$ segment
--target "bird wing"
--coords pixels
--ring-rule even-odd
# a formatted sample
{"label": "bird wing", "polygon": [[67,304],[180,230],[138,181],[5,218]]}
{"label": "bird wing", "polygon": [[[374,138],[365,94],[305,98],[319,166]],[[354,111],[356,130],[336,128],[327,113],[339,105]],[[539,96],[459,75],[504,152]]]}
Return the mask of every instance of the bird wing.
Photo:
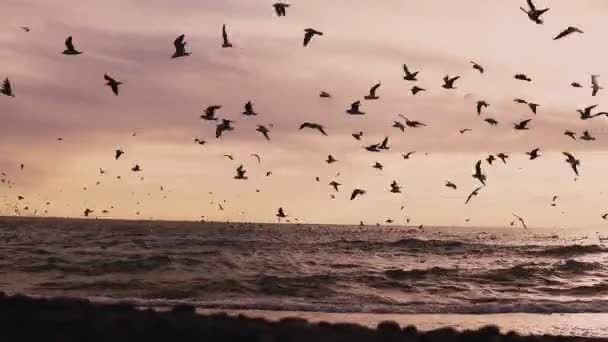
{"label": "bird wing", "polygon": [[258,160],[258,163],[261,163],[261,157],[257,154],[253,153],[253,154],[250,155],[254,157]]}
{"label": "bird wing", "polygon": [[469,194],[466,201],[465,200],[465,204],[468,204],[472,197],[477,195],[477,193],[481,188],[482,187],[478,187]]}
{"label": "bird wing", "polygon": [[477,102],[477,111],[478,115],[481,115],[481,111],[483,106],[483,103],[481,102]]}
{"label": "bird wing", "polygon": [[406,64],[403,64],[403,69],[406,74],[409,75],[411,74]]}
{"label": "bird wing", "polygon": [[532,11],[536,11],[536,8],[532,0],[527,0],[527,3],[529,7]]}
{"label": "bird wing", "polygon": [[315,34],[311,31],[306,31],[304,38],[303,44],[305,48],[308,45],[314,35]]}
{"label": "bird wing", "polygon": [[375,96],[376,91],[381,85],[380,81],[379,83],[375,84],[370,90],[370,94],[371,96]]}
{"label": "bird wing", "polygon": [[227,43],[228,41],[228,35],[226,30],[226,26],[225,23],[222,27],[222,35],[224,43]]}
{"label": "bird wing", "polygon": [[5,78],[4,82],[3,80],[3,91],[4,89],[7,93],[11,93],[11,91],[12,91],[10,82],[8,78]]}
{"label": "bird wing", "polygon": [[176,48],[180,48],[184,45],[185,45],[184,41],[185,35],[183,34],[179,36],[174,40],[174,45]]}
{"label": "bird wing", "polygon": [[482,175],[482,171],[481,166],[482,162],[480,159],[476,164],[475,168],[476,174],[477,175]]}

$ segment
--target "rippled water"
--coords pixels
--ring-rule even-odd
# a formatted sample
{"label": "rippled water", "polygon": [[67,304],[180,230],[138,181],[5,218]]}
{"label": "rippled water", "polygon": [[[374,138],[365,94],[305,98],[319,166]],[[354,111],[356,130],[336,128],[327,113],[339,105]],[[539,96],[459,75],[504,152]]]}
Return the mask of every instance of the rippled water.
{"label": "rippled water", "polygon": [[194,223],[2,218],[0,222],[0,290],[11,293],[81,296],[107,300],[128,299],[143,305],[158,306],[187,302],[206,308],[396,313],[585,312],[608,312],[608,246],[602,246],[594,232],[509,229],[427,228],[423,230],[400,227],[371,227],[209,224]]}

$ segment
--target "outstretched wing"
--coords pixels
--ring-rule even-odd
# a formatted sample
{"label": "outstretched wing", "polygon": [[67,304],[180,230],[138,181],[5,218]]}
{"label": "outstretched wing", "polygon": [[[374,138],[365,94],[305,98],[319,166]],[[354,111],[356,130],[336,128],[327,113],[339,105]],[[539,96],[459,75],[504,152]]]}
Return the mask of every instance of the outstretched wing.
{"label": "outstretched wing", "polygon": [[183,34],[176,38],[174,42],[174,47],[175,45],[176,49],[181,49],[187,43],[184,43],[184,41],[185,35]]}
{"label": "outstretched wing", "polygon": [[370,95],[374,96],[377,90],[381,85],[380,81],[379,83],[375,84],[370,90]]}
{"label": "outstretched wing", "polygon": [[73,50],[75,49],[73,43],[72,36],[68,36],[65,42],[65,44],[68,50]]}
{"label": "outstretched wing", "polygon": [[305,34],[303,44],[304,47],[306,47],[309,43],[314,35],[314,32],[311,31],[307,31]]}

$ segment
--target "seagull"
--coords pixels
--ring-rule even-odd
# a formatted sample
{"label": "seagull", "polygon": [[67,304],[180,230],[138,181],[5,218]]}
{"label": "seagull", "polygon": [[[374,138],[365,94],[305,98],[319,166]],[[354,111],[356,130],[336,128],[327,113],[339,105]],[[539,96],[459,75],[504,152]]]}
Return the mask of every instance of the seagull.
{"label": "seagull", "polygon": [[84,216],[87,217],[92,213],[94,212],[94,211],[88,208],[87,207],[84,211]]}
{"label": "seagull", "polygon": [[477,101],[477,111],[478,115],[481,115],[482,109],[486,108],[490,105],[487,102],[482,100],[483,101]]}
{"label": "seagull", "polygon": [[327,164],[331,164],[338,161],[339,160],[335,159],[332,155],[328,155],[326,162]]}
{"label": "seagull", "polygon": [[387,137],[385,137],[378,147],[378,149],[384,150],[388,150],[391,148],[388,146],[388,142],[389,138]]}
{"label": "seagull", "polygon": [[580,29],[576,27],[570,26],[569,27],[561,32],[556,36],[552,39],[554,40],[558,40],[574,33],[583,33],[585,32]]}
{"label": "seagull", "polygon": [[217,121],[218,119],[215,115],[217,110],[221,109],[223,107],[220,105],[211,105],[206,108],[203,115],[201,115],[201,119],[203,119],[209,121]]}
{"label": "seagull", "polygon": [[422,126],[427,126],[427,125],[418,121],[412,121],[410,120],[406,117],[401,114],[397,114],[401,117],[406,120],[406,124],[408,127],[415,128]]}
{"label": "seagull", "polygon": [[478,70],[482,75],[484,72],[484,68],[479,64],[475,62],[471,61],[469,62],[473,65],[473,69],[474,69]]}
{"label": "seagull", "polygon": [[327,136],[327,134],[325,131],[323,126],[317,123],[307,122],[302,123],[299,128],[301,130],[305,128],[315,129],[317,130],[324,135]]}
{"label": "seagull", "polygon": [[529,128],[527,126],[531,119],[526,119],[528,120],[524,120],[518,123],[514,123],[514,129],[517,130],[529,130]]}
{"label": "seagull", "polygon": [[244,107],[245,111],[241,114],[248,116],[252,116],[259,115],[254,111],[253,107],[253,103],[250,101],[248,101],[245,105]]}
{"label": "seagull", "polygon": [[372,165],[372,167],[381,171],[383,170],[383,165],[381,163],[377,162],[374,162],[376,163]]}
{"label": "seagull", "polygon": [[409,70],[406,64],[403,64],[403,68],[405,75],[403,78],[404,80],[411,81],[418,81],[417,76],[419,73],[419,71],[411,72]]}
{"label": "seagull", "polygon": [[555,207],[556,205],[556,203],[555,203],[558,198],[558,196],[553,196],[552,201],[552,202],[551,206]]}
{"label": "seagull", "polygon": [[484,119],[484,121],[493,126],[494,126],[498,125],[498,121],[492,118],[488,118]]}
{"label": "seagull", "polygon": [[118,160],[124,153],[124,151],[120,149],[116,149],[115,154],[115,160]]}
{"label": "seagull", "polygon": [[375,100],[379,99],[379,96],[376,95],[376,92],[381,85],[381,82],[379,82],[373,86],[370,90],[369,95],[365,96],[364,99],[367,100]]}
{"label": "seagull", "polygon": [[280,220],[280,218],[284,218],[288,216],[284,213],[284,211],[282,207],[279,207],[276,215]]}
{"label": "seagull", "polygon": [[526,100],[518,98],[515,98],[513,101],[516,103],[523,104],[527,104],[528,102]]}
{"label": "seagull", "polygon": [[226,131],[230,131],[234,130],[234,127],[232,126],[231,125],[233,121],[226,119],[222,119],[222,123],[221,123],[216,126],[216,138],[220,138],[223,132]]}
{"label": "seagull", "polygon": [[174,41],[175,52],[172,56],[173,59],[176,58],[188,56],[192,53],[186,52],[185,48],[187,44],[184,40],[185,36],[183,33],[182,35],[178,36]]}
{"label": "seagull", "polygon": [[580,138],[581,140],[588,141],[593,141],[597,139],[591,135],[588,130],[585,130]]}
{"label": "seagull", "polygon": [[405,125],[402,123],[398,121],[394,121],[393,125],[392,126],[392,127],[400,129],[403,132],[405,132]]}
{"label": "seagull", "polygon": [[277,2],[273,4],[273,6],[274,8],[277,16],[279,17],[286,16],[286,9],[291,6],[290,5],[285,3]]}
{"label": "seagull", "polygon": [[579,176],[578,167],[580,164],[580,160],[576,159],[573,155],[567,152],[563,152],[563,155],[567,157],[566,161],[572,168],[576,175],[577,176]]}
{"label": "seagull", "polygon": [[411,89],[412,94],[415,95],[420,92],[425,91],[427,90],[425,89],[417,86],[413,86]]}
{"label": "seagull", "polygon": [[319,96],[322,98],[330,98],[331,96],[328,92],[324,91],[321,91]]}
{"label": "seagull", "polygon": [[450,181],[446,181],[445,186],[449,188],[452,188],[453,190],[457,190],[457,187],[455,183],[454,185],[454,183]]}
{"label": "seagull", "polygon": [[134,172],[140,172],[142,171],[141,167],[137,164],[130,169]]}
{"label": "seagull", "polygon": [[464,133],[472,131],[471,129],[465,128],[466,129],[461,129],[459,130],[460,134],[464,134]]}
{"label": "seagull", "polygon": [[601,216],[603,218],[601,219],[608,220],[608,213],[604,214]]}
{"label": "seagull", "polygon": [[526,152],[526,153],[530,158],[528,159],[532,160],[536,159],[541,156],[540,155],[538,152],[541,150],[538,148],[535,149],[529,152]]}
{"label": "seagull", "polygon": [[577,133],[567,130],[564,133],[564,135],[571,137],[574,140],[576,140],[576,136],[574,135]]}
{"label": "seagull", "polygon": [[239,180],[245,180],[249,178],[246,176],[245,175],[247,171],[244,169],[243,165],[239,165],[240,166],[236,169],[237,175],[233,178]]}
{"label": "seagull", "polygon": [[535,103],[529,102],[528,105],[532,112],[536,115],[537,113],[537,109],[540,105]]}
{"label": "seagull", "polygon": [[484,175],[482,171],[481,166],[482,161],[480,160],[476,163],[475,168],[475,173],[471,176],[474,178],[480,181],[484,186],[486,185],[485,182],[487,179],[486,175]]}
{"label": "seagull", "polygon": [[532,1],[533,0],[527,0],[527,5],[528,3],[529,10],[524,9],[526,8],[520,7],[520,9],[528,15],[529,19],[536,23],[537,24],[543,24],[543,19],[542,21],[541,16],[549,10],[549,8],[539,9],[538,10]]}
{"label": "seagull", "polygon": [[357,102],[352,103],[350,107],[346,112],[349,114],[354,115],[362,115],[366,113],[360,111],[360,101],[355,101]]}
{"label": "seagull", "polygon": [[20,28],[27,33],[28,32],[32,31],[31,30],[30,28],[25,26],[21,26]]}
{"label": "seagull", "polygon": [[322,36],[323,34],[324,33],[311,28],[304,29],[305,33],[303,44],[304,47],[307,47],[313,37],[316,35]]}
{"label": "seagull", "polygon": [[7,96],[12,97],[14,98],[15,96],[12,90],[12,87],[9,79],[7,78],[5,78],[0,89],[0,93]]}
{"label": "seagull", "polygon": [[73,40],[72,36],[70,36],[66,38],[65,42],[66,50],[63,51],[62,54],[67,55],[78,55],[82,54],[82,52],[75,49],[74,45],[73,44]]}
{"label": "seagull", "polygon": [[107,74],[104,74],[104,79],[107,81],[106,86],[109,86],[115,95],[118,96],[119,92],[119,86],[124,83],[122,82],[116,81],[116,80]]}
{"label": "seagull", "polygon": [[234,160],[234,157],[230,154],[224,154],[223,156],[232,161]]}
{"label": "seagull", "polygon": [[460,76],[456,76],[451,78],[447,75],[443,78],[444,84],[441,86],[445,89],[456,89],[454,86],[454,82],[460,78]]}
{"label": "seagull", "polygon": [[576,82],[572,82],[571,85],[572,87],[577,88],[582,88],[582,85],[580,83]]}
{"label": "seagull", "polygon": [[402,153],[403,160],[404,159],[410,159],[411,155],[412,155],[417,151],[410,151],[412,152],[408,152],[406,155],[406,153]]}
{"label": "seagull", "polygon": [[585,120],[593,118],[602,115],[607,115],[608,113],[605,112],[601,112],[596,114],[591,114],[592,112],[598,105],[597,104],[595,105],[589,106],[583,109],[577,109],[577,111],[580,115],[581,120]]}
{"label": "seagull", "polygon": [[513,213],[512,215],[519,220],[523,227],[526,228],[527,228],[527,226],[525,222],[522,217],[519,216]]}
{"label": "seagull", "polygon": [[363,195],[367,192],[365,190],[361,189],[354,189],[351,195],[351,201],[355,199],[356,199],[357,196]]}
{"label": "seagull", "polygon": [[603,89],[604,88],[600,86],[598,82],[599,75],[593,75],[591,76],[592,86],[592,96],[596,96],[599,90]]}
{"label": "seagull", "polygon": [[266,140],[270,141],[269,135],[268,134],[270,131],[263,125],[257,125],[256,131],[261,133],[266,139]]}
{"label": "seagull", "polygon": [[359,132],[357,133],[353,133],[352,135],[355,139],[360,141],[363,135],[363,132]]}
{"label": "seagull", "polygon": [[530,82],[533,80],[526,75],[527,74],[523,74],[519,73],[521,74],[516,74],[514,77],[515,79],[525,81]]}
{"label": "seagull", "polygon": [[467,205],[472,198],[472,197],[477,196],[479,194],[479,190],[480,190],[484,187],[479,187],[475,189],[468,195],[468,196],[465,202]]}
{"label": "seagull", "polygon": [[492,165],[495,159],[496,159],[493,155],[489,155],[486,159],[486,160],[490,166],[491,165]]}
{"label": "seagull", "polygon": [[391,189],[390,190],[391,193],[402,193],[401,190],[402,187],[398,184],[396,180],[394,180],[390,185]]}
{"label": "seagull", "polygon": [[328,184],[334,188],[336,192],[339,192],[339,186],[341,186],[341,184],[335,181],[333,181]]}
{"label": "seagull", "polygon": [[223,24],[222,29],[222,35],[223,41],[222,48],[231,48],[233,47],[232,43],[230,43],[228,35],[225,24]]}
{"label": "seagull", "polygon": [[503,153],[498,153],[497,156],[505,165],[506,163],[506,159],[510,158],[509,157],[507,154]]}
{"label": "seagull", "polygon": [[206,143],[206,141],[202,139],[198,138],[194,138],[194,142],[197,144],[201,145],[205,145]]}

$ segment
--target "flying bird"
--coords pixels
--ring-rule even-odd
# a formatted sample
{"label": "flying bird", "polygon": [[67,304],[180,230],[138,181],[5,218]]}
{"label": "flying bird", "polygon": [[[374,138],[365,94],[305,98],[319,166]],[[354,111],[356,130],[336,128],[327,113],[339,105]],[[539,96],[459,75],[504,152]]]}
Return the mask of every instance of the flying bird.
{"label": "flying bird", "polygon": [[577,176],[579,176],[578,167],[580,164],[580,160],[576,159],[573,155],[567,152],[563,152],[563,155],[567,157],[566,162],[566,163],[570,164],[571,167]]}
{"label": "flying bird", "polygon": [[411,72],[408,68],[406,64],[403,64],[403,68],[405,75],[403,78],[404,80],[411,81],[418,81],[417,76],[419,73],[419,71]]}
{"label": "flying bird", "polygon": [[10,80],[7,78],[5,78],[0,89],[0,93],[7,96],[12,97],[14,98],[15,96],[13,92]]}
{"label": "flying bird", "polygon": [[445,89],[456,89],[454,86],[455,81],[457,81],[460,77],[461,76],[457,76],[450,78],[449,74],[448,76],[447,74],[443,79],[444,84],[441,86]]}
{"label": "flying bird", "polygon": [[532,112],[536,115],[537,113],[537,109],[540,105],[535,103],[529,102],[528,105]]}
{"label": "flying bird", "polygon": [[537,148],[529,152],[527,152],[525,153],[529,156],[529,160],[533,160],[539,158],[537,157],[540,157],[539,151],[541,150],[538,148]]}
{"label": "flying bird", "polygon": [[279,207],[276,215],[280,220],[280,218],[284,218],[288,216],[284,213],[284,211],[282,207]]}
{"label": "flying bird", "polygon": [[325,131],[323,126],[317,123],[307,122],[302,123],[299,128],[301,130],[305,128],[313,129],[317,130],[324,135],[327,136],[327,134]]}
{"label": "flying bird", "polygon": [[247,171],[245,170],[243,165],[239,165],[240,166],[236,169],[237,175],[233,178],[239,180],[245,180],[249,178],[245,175]]}
{"label": "flying bird", "polygon": [[392,126],[392,127],[397,128],[403,132],[405,132],[405,125],[402,123],[398,121],[394,121],[393,125]]}
{"label": "flying bird", "polygon": [[574,135],[577,133],[567,130],[564,133],[564,135],[571,137],[574,140],[576,140],[576,136]]}
{"label": "flying bird", "polygon": [[323,34],[324,33],[311,28],[304,29],[305,33],[303,44],[304,47],[307,47],[310,42],[315,35],[322,36]]}
{"label": "flying bird", "polygon": [[598,91],[603,89],[604,88],[600,86],[598,82],[599,75],[593,75],[591,76],[592,88],[592,96],[596,96],[598,92]]}
{"label": "flying bird", "polygon": [[529,8],[527,11],[524,7],[520,7],[521,10],[527,14],[529,19],[537,24],[543,24],[543,19],[542,21],[541,16],[549,10],[549,8],[539,9],[538,9],[532,1],[533,0],[527,0],[527,3]]}
{"label": "flying bird", "polygon": [[585,130],[580,138],[581,140],[588,141],[592,141],[596,140],[596,138],[592,136],[588,130]]}
{"label": "flying bird", "polygon": [[505,164],[506,164],[506,160],[510,157],[505,153],[501,153],[503,152],[499,153],[498,152],[497,157]]}
{"label": "flying bird", "polygon": [[328,155],[326,162],[327,164],[331,164],[338,161],[339,160],[335,159],[332,155]]}
{"label": "flying bird", "polygon": [[595,104],[597,105],[588,106],[583,109],[577,109],[577,111],[580,115],[580,120],[585,120],[593,118],[602,115],[608,115],[608,113],[604,112],[600,112],[592,115],[592,111],[599,105]]}
{"label": "flying bird", "polygon": [[516,98],[513,100],[515,103],[522,104],[527,104],[528,102],[526,100],[518,98]]}
{"label": "flying bird", "polygon": [[29,27],[25,26],[21,26],[20,28],[27,33],[31,31],[31,29]]}
{"label": "flying bird", "polygon": [[249,101],[244,105],[244,109],[245,111],[241,113],[247,116],[254,116],[259,115],[254,111],[253,107],[253,103],[250,101]]}
{"label": "flying bird", "polygon": [[521,74],[516,74],[514,77],[515,79],[523,81],[530,82],[533,80],[526,75],[527,74],[523,74],[519,73]]}
{"label": "flying bird", "polygon": [[267,130],[269,129],[263,125],[257,125],[256,131],[261,133],[266,139],[267,141],[271,141],[270,140],[268,133],[271,131]]}
{"label": "flying bird", "polygon": [[532,119],[527,119],[518,123],[514,123],[514,129],[517,130],[529,130],[528,126],[527,126],[531,120]]}
{"label": "flying bird", "polygon": [[322,98],[330,98],[331,96],[331,94],[325,91],[321,91],[319,96]]}
{"label": "flying bird", "polygon": [[233,121],[226,119],[222,119],[222,122],[216,126],[216,138],[220,138],[222,135],[224,131],[230,131],[234,130],[234,127],[232,126],[231,125]]}
{"label": "flying bird", "polygon": [[216,115],[216,111],[222,108],[222,106],[220,105],[211,105],[206,108],[203,115],[200,116],[200,118],[209,121],[216,121],[219,119],[214,115]]}
{"label": "flying bird", "polygon": [[411,90],[412,95],[416,95],[420,92],[425,91],[427,90],[424,88],[419,87],[415,85],[415,86],[412,87]]}
{"label": "flying bird", "polygon": [[229,39],[225,24],[223,24],[222,29],[222,40],[223,38],[222,48],[232,48],[233,46]]}
{"label": "flying bird", "polygon": [[500,123],[496,120],[492,118],[487,118],[485,119],[483,120],[492,126],[495,126],[499,124]]}
{"label": "flying bird", "polygon": [[277,2],[273,4],[275,11],[275,12],[278,17],[286,16],[286,9],[291,6],[290,5],[285,3]]}
{"label": "flying bird", "polygon": [[120,149],[116,149],[115,154],[115,160],[117,160],[125,153],[124,151]]}
{"label": "flying bird", "polygon": [[408,127],[415,128],[422,126],[427,126],[427,125],[418,121],[409,120],[408,118],[401,114],[398,114],[398,117],[399,116],[405,120],[406,120],[406,124]]}
{"label": "flying bird", "polygon": [[571,85],[572,87],[577,88],[581,88],[583,87],[580,83],[576,82],[572,82]]}
{"label": "flying bird", "polygon": [[376,95],[376,92],[381,85],[381,82],[379,82],[373,86],[370,90],[369,95],[365,96],[364,99],[367,100],[375,100],[379,99],[379,96]]}
{"label": "flying bird", "polygon": [[483,187],[479,187],[475,189],[474,189],[468,196],[465,202],[467,205],[474,196],[478,196],[479,192]]}
{"label": "flying bird", "polygon": [[185,57],[190,55],[191,53],[186,51],[185,48],[187,44],[184,40],[185,40],[185,35],[183,34],[179,36],[174,40],[175,53],[172,56],[173,59],[181,57]]}
{"label": "flying bird", "polygon": [[570,26],[569,27],[561,32],[556,36],[552,39],[554,40],[558,40],[570,35],[574,33],[579,33],[583,34],[585,32],[580,29],[576,27]]}
{"label": "flying bird", "polygon": [[137,164],[130,169],[134,172],[140,172],[142,171],[141,167]]}
{"label": "flying bird", "polygon": [[353,138],[355,138],[357,140],[361,140],[364,133],[362,132],[357,132],[359,133],[354,133],[352,134]]}
{"label": "flying bird", "polygon": [[206,141],[202,139],[198,138],[194,138],[194,143],[198,144],[199,145],[205,145],[206,143]]}
{"label": "flying bird", "polygon": [[334,188],[336,192],[339,192],[339,186],[341,186],[341,184],[335,181],[333,181],[329,183],[330,186]]}
{"label": "flying bird", "polygon": [[234,160],[234,157],[230,154],[224,154],[223,156],[232,161]]}
{"label": "flying bird", "polygon": [[390,185],[391,189],[390,190],[391,193],[402,193],[402,190],[401,192],[402,187],[398,184],[396,180],[394,180]]}
{"label": "flying bird", "polygon": [[489,105],[486,101],[480,100],[482,101],[477,101],[477,107],[476,105],[478,115],[481,115],[482,109],[489,107]]}
{"label": "flying bird", "polygon": [[519,216],[513,213],[512,215],[516,218],[517,218],[520,223],[521,223],[524,228],[528,228],[525,222],[522,217]]}
{"label": "flying bird", "polygon": [[471,129],[465,128],[466,129],[461,129],[459,130],[460,134],[464,134],[464,133],[472,131]]}
{"label": "flying bird", "polygon": [[486,162],[487,161],[489,165],[492,165],[496,158],[492,155],[490,155],[486,158]]}
{"label": "flying bird", "polygon": [[84,216],[87,217],[92,213],[94,212],[94,211],[88,208],[87,207],[84,211]]}
{"label": "flying bird", "polygon": [[106,81],[106,86],[109,86],[115,95],[118,96],[119,92],[119,86],[124,83],[116,80],[107,74],[104,74],[104,78],[107,82]]}
{"label": "flying bird", "polygon": [[374,168],[381,171],[383,170],[383,165],[381,163],[377,162],[376,162],[371,166]]}
{"label": "flying bird", "polygon": [[471,61],[469,62],[473,65],[473,69],[477,70],[482,74],[483,74],[485,70],[484,69],[481,65],[475,62]]}
{"label": "flying bird", "polygon": [[256,153],[252,153],[251,156],[257,159],[259,165],[261,163],[261,159],[260,155]]}
{"label": "flying bird", "polygon": [[475,173],[471,176],[474,178],[478,180],[485,186],[486,184],[485,182],[487,179],[486,175],[483,174],[481,167],[482,161],[480,160],[476,163],[475,168]]}
{"label": "flying bird", "polygon": [[367,192],[365,190],[361,189],[354,189],[350,197],[351,201],[355,199],[359,196],[363,195]]}
{"label": "flying bird", "polygon": [[456,183],[455,185],[454,183],[450,181],[446,181],[445,184],[446,187],[451,188],[454,190],[458,190],[457,189]]}
{"label": "flying bird", "polygon": [[417,152],[415,151],[410,151],[412,152],[408,152],[406,155],[406,153],[402,153],[403,160],[404,159],[410,159],[411,156],[415,153]]}
{"label": "flying bird", "polygon": [[360,101],[355,101],[357,102],[352,103],[350,107],[346,112],[349,114],[354,115],[364,115],[365,113],[360,111]]}
{"label": "flying bird", "polygon": [[66,50],[63,51],[62,54],[67,55],[78,55],[82,54],[82,52],[75,49],[74,45],[73,44],[73,40],[72,36],[70,36],[66,38],[65,42]]}
{"label": "flying bird", "polygon": [[385,137],[378,147],[379,149],[384,150],[388,150],[391,148],[388,145],[389,138],[387,137]]}

